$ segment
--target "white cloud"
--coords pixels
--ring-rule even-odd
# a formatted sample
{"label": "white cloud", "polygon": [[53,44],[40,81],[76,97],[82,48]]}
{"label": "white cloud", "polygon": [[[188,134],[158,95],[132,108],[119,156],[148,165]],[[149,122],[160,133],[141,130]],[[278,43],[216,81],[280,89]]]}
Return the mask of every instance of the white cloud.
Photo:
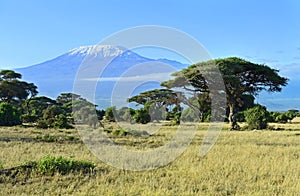
{"label": "white cloud", "polygon": [[130,82],[147,81],[163,81],[171,79],[171,73],[154,73],[156,74],[152,74],[133,76],[115,77],[111,77],[93,78],[85,78],[81,80],[90,81],[107,82],[117,82],[115,81],[122,82]]}

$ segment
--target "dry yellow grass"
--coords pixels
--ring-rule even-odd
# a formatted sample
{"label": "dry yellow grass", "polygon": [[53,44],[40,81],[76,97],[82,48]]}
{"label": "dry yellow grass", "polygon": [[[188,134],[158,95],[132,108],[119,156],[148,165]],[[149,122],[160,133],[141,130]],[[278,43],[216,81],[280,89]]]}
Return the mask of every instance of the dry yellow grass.
{"label": "dry yellow grass", "polygon": [[[109,166],[97,159],[78,138],[76,130],[41,130],[17,127],[10,128],[0,127],[0,161],[5,168],[16,166],[30,160],[37,160],[47,155],[61,155],[67,158],[72,158],[80,160],[87,160],[95,162],[97,167],[95,174],[77,174],[73,173],[66,175],[55,174],[54,176],[40,175],[31,175],[28,179],[18,178],[0,182],[0,195],[7,195],[138,195],[300,195],[300,126],[298,119],[289,124],[276,124],[272,126],[284,127],[288,131],[249,131],[231,132],[225,127],[213,149],[204,157],[198,156],[200,146],[207,124],[202,125],[191,145],[182,155],[169,165],[155,170],[138,172],[121,170]],[[165,130],[156,135],[148,147],[152,148],[155,141],[166,142],[166,136],[174,131],[176,127],[165,127]],[[129,146],[134,142],[138,141],[142,143],[147,141],[138,138],[130,137],[114,138]],[[48,136],[53,136],[57,142],[47,141]]]}

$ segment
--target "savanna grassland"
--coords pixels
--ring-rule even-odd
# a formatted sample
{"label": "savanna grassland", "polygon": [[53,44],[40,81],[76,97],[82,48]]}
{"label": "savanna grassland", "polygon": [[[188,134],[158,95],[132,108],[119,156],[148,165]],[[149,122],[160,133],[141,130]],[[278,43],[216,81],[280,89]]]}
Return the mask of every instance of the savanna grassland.
{"label": "savanna grassland", "polygon": [[[149,171],[129,171],[117,169],[102,162],[92,154],[81,140],[76,129],[51,129],[47,130],[17,126],[0,128],[0,165],[4,169],[0,169],[0,195],[300,195],[300,122],[299,118],[290,123],[284,124],[270,124],[276,128],[284,128],[284,130],[278,131],[265,130],[261,131],[229,131],[229,125],[225,124],[224,128],[212,150],[203,157],[198,156],[201,143],[206,131],[208,124],[201,124],[193,141],[187,150],[178,158],[167,166]],[[14,169],[27,162],[39,160],[48,155],[65,157],[72,159],[89,161],[95,163],[95,168],[87,172],[71,172],[64,174],[58,172],[48,173],[42,173],[29,169]],[[149,137],[143,138],[135,136],[112,136],[115,142],[138,149],[140,144],[143,148],[154,148],[164,144],[177,128],[176,126],[164,126],[162,130]]]}

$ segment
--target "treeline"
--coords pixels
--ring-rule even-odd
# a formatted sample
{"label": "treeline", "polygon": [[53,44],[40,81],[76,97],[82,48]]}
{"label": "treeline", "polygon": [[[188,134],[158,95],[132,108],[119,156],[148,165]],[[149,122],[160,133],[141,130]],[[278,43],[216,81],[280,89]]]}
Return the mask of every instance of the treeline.
{"label": "treeline", "polygon": [[[189,102],[189,107],[183,107],[180,99],[181,93],[176,92],[168,89],[156,89],[141,93],[128,99],[128,102],[133,102],[137,103],[137,106],[142,106],[141,108],[135,110],[131,108],[125,107],[118,109],[114,106],[108,108],[105,113],[106,119],[110,121],[125,121],[133,123],[147,123],[153,121],[168,120],[170,125],[177,125],[181,122],[211,122],[211,104],[208,96],[203,97],[203,94],[198,95],[198,97],[190,97],[185,102]],[[246,122],[248,125],[243,129],[264,129],[268,128],[268,123],[272,122],[279,123],[284,123],[291,122],[296,116],[300,116],[299,110],[289,110],[286,112],[279,112],[267,111],[266,107],[254,103],[254,96],[249,95],[245,95],[240,98],[242,98],[241,103],[237,108],[237,113],[235,116],[235,122]],[[230,110],[227,106],[224,118],[223,118],[225,122],[229,122],[228,116],[230,112]]]}
{"label": "treeline", "polygon": [[75,122],[74,118],[80,123],[88,124],[91,126],[95,126],[104,115],[104,110],[96,110],[96,106],[79,95],[72,93],[63,93],[54,100],[48,97],[42,96],[38,96],[37,86],[32,83],[28,83],[21,80],[21,74],[15,72],[11,70],[2,70],[0,73],[0,126],[9,126],[25,124],[32,125],[42,128],[72,128]]}

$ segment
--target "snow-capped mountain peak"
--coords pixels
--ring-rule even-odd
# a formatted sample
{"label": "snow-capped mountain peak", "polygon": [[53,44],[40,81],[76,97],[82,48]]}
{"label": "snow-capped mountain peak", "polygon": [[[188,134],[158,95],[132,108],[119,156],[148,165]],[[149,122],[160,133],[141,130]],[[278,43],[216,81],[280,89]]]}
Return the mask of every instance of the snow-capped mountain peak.
{"label": "snow-capped mountain peak", "polygon": [[125,48],[119,46],[107,45],[92,45],[88,46],[81,46],[70,51],[69,52],[68,54],[71,55],[78,55],[86,56],[88,55],[97,56],[101,55],[103,57],[113,57],[118,56],[127,51]]}

